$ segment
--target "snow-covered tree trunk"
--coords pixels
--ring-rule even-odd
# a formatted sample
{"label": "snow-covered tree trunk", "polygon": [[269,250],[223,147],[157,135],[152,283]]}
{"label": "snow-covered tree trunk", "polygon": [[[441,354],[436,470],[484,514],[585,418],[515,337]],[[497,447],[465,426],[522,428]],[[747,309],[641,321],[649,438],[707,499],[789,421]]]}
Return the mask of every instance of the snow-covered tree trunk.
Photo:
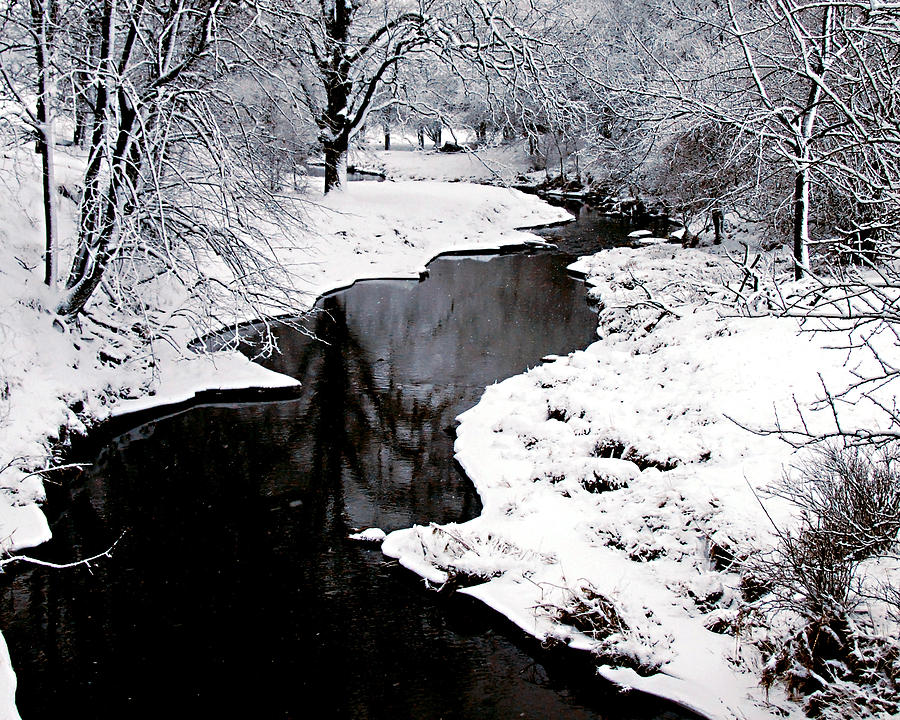
{"label": "snow-covered tree trunk", "polygon": [[325,194],[345,188],[346,180],[351,127],[346,115],[347,90],[346,83],[342,81],[339,74],[335,73],[335,80],[327,87],[328,99],[328,108],[324,121],[326,128],[323,143],[325,166]]}
{"label": "snow-covered tree trunk", "polygon": [[822,88],[823,78],[831,61],[834,26],[835,7],[829,3],[824,9],[822,15],[821,35],[816,46],[812,48],[806,48],[802,45],[804,66],[811,69],[807,70],[810,82],[810,87],[805,110],[797,120],[797,138],[794,144],[796,171],[793,199],[794,213],[793,242],[794,275],[799,281],[809,270],[809,250],[810,234],[809,229],[810,207],[810,167],[812,156],[810,145],[814,137],[820,104],[823,92]]}
{"label": "snow-covered tree trunk", "polygon": [[352,125],[348,106],[353,85],[349,75],[353,64],[349,58],[349,34],[354,12],[358,6],[342,0],[324,0],[322,4],[325,35],[326,54],[320,61],[326,101],[323,115],[318,121],[324,132],[323,149],[325,158],[325,193],[344,189],[346,182],[347,156]]}
{"label": "snow-covered tree trunk", "polygon": [[810,191],[809,168],[803,164],[796,173],[793,200],[794,217],[793,230],[793,246],[794,276],[797,280],[802,279],[809,268],[809,244],[810,238],[809,227],[810,205]]}
{"label": "snow-covered tree trunk", "polygon": [[90,81],[88,73],[82,69],[73,74],[75,112],[73,136],[73,145],[80,148],[87,148],[90,135],[91,104],[88,100]]}
{"label": "snow-covered tree trunk", "polygon": [[55,286],[57,277],[57,239],[58,229],[54,151],[55,137],[52,118],[45,108],[43,113],[39,110],[38,115],[47,114],[44,120],[39,142],[42,165],[42,197],[45,221],[45,232],[44,283],[51,288]]}
{"label": "snow-covered tree trunk", "polygon": [[51,62],[50,58],[53,22],[53,0],[31,0],[31,13],[34,37],[35,60],[38,72],[38,92],[36,112],[37,128],[37,149],[41,157],[42,171],[43,203],[45,226],[44,283],[51,287],[55,286],[57,274],[57,236],[58,230],[54,152],[55,148],[55,137],[52,113],[50,106],[52,93]]}

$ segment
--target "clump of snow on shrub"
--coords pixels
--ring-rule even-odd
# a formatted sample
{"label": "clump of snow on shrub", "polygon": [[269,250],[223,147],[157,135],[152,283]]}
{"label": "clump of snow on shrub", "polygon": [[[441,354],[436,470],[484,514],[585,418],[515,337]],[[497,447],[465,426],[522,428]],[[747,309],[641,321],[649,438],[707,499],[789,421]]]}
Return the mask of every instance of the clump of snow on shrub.
{"label": "clump of snow on shrub", "polygon": [[[659,623],[653,620],[653,613],[645,608],[638,614],[634,614],[634,609],[614,596],[607,596],[600,592],[589,581],[583,581],[575,587],[566,589],[564,601],[559,605],[548,604],[540,608],[561,624],[571,626],[590,637],[594,642],[592,651],[603,663],[632,668],[644,675],[656,672],[670,657],[671,636],[666,634]],[[626,619],[623,608],[627,608],[632,612]]]}
{"label": "clump of snow on shrub", "polygon": [[412,530],[414,537],[413,543],[420,546],[420,560],[444,572],[444,582],[454,586],[465,585],[499,576],[508,571],[515,570],[528,572],[534,564],[545,565],[557,562],[554,555],[521,548],[498,533],[472,531],[461,525],[454,524],[438,525],[433,523],[427,527],[415,526]]}

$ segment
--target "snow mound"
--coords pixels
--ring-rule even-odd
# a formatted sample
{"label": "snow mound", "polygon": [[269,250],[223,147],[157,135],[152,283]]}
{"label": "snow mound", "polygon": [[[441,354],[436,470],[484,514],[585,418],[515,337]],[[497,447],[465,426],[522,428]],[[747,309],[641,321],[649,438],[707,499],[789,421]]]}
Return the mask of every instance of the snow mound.
{"label": "snow mound", "polygon": [[652,245],[660,244],[664,244],[669,242],[668,238],[661,237],[647,236],[642,236],[635,240],[636,244],[645,246]]}
{"label": "snow mound", "polygon": [[379,528],[368,528],[368,529],[349,535],[347,539],[358,541],[372,543],[382,543],[386,536],[386,533]]}

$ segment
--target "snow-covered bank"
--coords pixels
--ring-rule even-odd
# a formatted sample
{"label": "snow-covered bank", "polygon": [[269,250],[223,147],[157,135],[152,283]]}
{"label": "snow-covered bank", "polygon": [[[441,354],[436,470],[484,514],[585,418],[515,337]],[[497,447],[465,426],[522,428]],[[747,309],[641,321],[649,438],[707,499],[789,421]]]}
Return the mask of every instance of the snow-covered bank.
{"label": "snow-covered bank", "polygon": [[[828,345],[843,345],[833,337],[800,333],[796,320],[740,317],[732,310],[724,283],[740,277],[736,267],[719,254],[657,245],[645,248],[606,251],[578,263],[573,270],[585,275],[601,305],[601,339],[589,347],[488,388],[478,405],[461,416],[456,445],[457,458],[475,484],[485,506],[481,516],[465,524],[411,528],[390,534],[382,550],[436,585],[450,582],[507,616],[535,637],[597,652],[601,674],[618,684],[670,698],[711,718],[802,717],[801,708],[776,687],[768,692],[759,685],[762,661],[738,615],[740,587],[732,559],[776,543],[776,528],[789,527],[795,509],[764,492],[798,456],[775,436],[760,436],[741,427],[772,427],[778,418],[789,422],[801,407],[810,426],[831,421],[829,408],[817,402],[823,387],[845,387],[858,365]],[[846,417],[875,428],[876,404],[858,402]]]}
{"label": "snow-covered bank", "polygon": [[498,250],[514,246],[543,243],[537,236],[514,229],[540,226],[572,219],[565,210],[553,207],[536,198],[517,191],[471,184],[417,181],[351,183],[345,192],[327,196],[307,211],[309,229],[304,231],[304,240],[310,247],[297,253],[288,237],[276,250],[305,282],[310,306],[319,295],[366,278],[418,278],[429,261],[442,253],[465,250]]}
{"label": "snow-covered bank", "polygon": [[356,148],[351,152],[351,162],[355,167],[381,172],[392,178],[480,182],[514,182],[533,162],[524,141],[510,145],[481,148],[474,152],[470,151],[447,153],[432,149],[423,151],[413,150],[414,145],[394,141],[392,151],[374,150],[370,144],[368,149]]}
{"label": "snow-covered bank", "polygon": [[[544,243],[539,237],[517,229],[570,220],[570,215],[521,192],[462,183],[418,182],[406,181],[383,183],[351,183],[344,193],[307,198],[313,203],[305,207],[305,225],[271,242],[279,258],[294,274],[303,307],[310,308],[320,296],[365,279],[383,278],[416,280],[425,272],[427,264],[438,255],[456,251],[499,251],[506,248]],[[201,391],[288,387],[297,384],[294,379],[266,370],[238,353],[187,354],[184,348],[163,347],[158,349],[157,372],[148,392],[135,399],[116,400],[113,416],[186,401]]]}

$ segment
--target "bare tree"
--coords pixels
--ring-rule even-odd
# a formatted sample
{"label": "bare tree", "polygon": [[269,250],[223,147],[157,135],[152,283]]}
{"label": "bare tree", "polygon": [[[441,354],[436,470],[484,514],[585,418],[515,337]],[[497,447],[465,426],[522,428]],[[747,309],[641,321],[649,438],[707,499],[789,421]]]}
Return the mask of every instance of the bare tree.
{"label": "bare tree", "polygon": [[483,0],[354,0],[350,2],[296,0],[291,4],[269,3],[265,21],[271,36],[295,70],[299,95],[318,126],[325,157],[325,192],[343,186],[350,140],[363,125],[369,112],[401,103],[401,95],[391,90],[403,65],[430,57],[463,76],[476,72],[495,82],[504,81],[518,88],[540,84],[540,78],[549,77],[547,57],[558,48],[546,30],[547,20],[533,3],[518,3],[514,0],[487,3]]}
{"label": "bare tree", "polygon": [[[5,94],[13,99],[24,121],[36,134],[44,162],[44,203],[51,211],[59,195],[52,173],[56,143],[53,133],[53,115],[75,116],[89,105],[91,123],[79,182],[66,185],[66,196],[77,204],[77,228],[58,261],[68,267],[57,290],[57,313],[74,321],[92,320],[94,330],[126,354],[136,351],[146,340],[166,331],[171,319],[150,290],[170,284],[191,307],[191,321],[201,333],[236,315],[262,317],[298,311],[293,278],[281,268],[267,238],[273,223],[297,219],[298,200],[280,195],[281,176],[292,171],[309,146],[308,129],[299,124],[294,99],[255,41],[253,8],[230,0],[176,0],[161,4],[138,0],[38,0],[4,5],[0,70]],[[54,223],[48,219],[47,264],[57,261]],[[274,164],[261,156],[270,150],[287,163]]]}
{"label": "bare tree", "polygon": [[377,97],[383,83],[400,61],[437,40],[429,13],[430,7],[394,8],[388,3],[323,1],[317,2],[300,0],[292,3],[270,3],[266,5],[265,25],[286,61],[292,65],[298,87],[297,93],[318,127],[325,156],[325,191],[339,189],[346,180],[347,155],[351,138],[364,124],[370,110],[384,107]]}
{"label": "bare tree", "polygon": [[[808,3],[803,0],[766,0],[760,3],[731,0],[721,5],[709,6],[673,0],[655,25],[630,21],[625,31],[639,50],[636,67],[633,63],[603,85],[622,100],[621,105],[648,127],[663,128],[667,137],[699,122],[729,127],[728,134],[741,136],[746,147],[755,143],[760,177],[785,172],[790,174],[793,255],[797,279],[809,271],[810,222],[813,205],[812,191],[815,184],[830,181],[824,171],[841,125],[847,121],[833,84],[835,64],[842,61],[839,17],[851,6],[837,2]],[[786,198],[772,198],[771,207],[777,207]]]}
{"label": "bare tree", "polygon": [[[7,93],[17,100],[21,118],[33,131],[36,141],[36,149],[41,158],[45,240],[44,283],[53,288],[57,278],[58,227],[54,151],[56,142],[55,138],[53,109],[54,73],[54,35],[57,23],[58,9],[56,0],[29,0],[27,9],[10,3],[3,7],[0,19],[4,40],[0,48],[0,74]],[[33,74],[26,70],[24,79],[10,65],[22,65],[22,55],[30,51],[33,57]],[[34,108],[22,95],[30,90],[34,93],[36,100]]]}
{"label": "bare tree", "polygon": [[[214,29],[223,10],[220,2],[176,3],[158,10],[140,0],[121,9],[111,0],[103,0],[100,24],[101,42],[94,90],[95,102],[92,134],[85,173],[78,243],[58,310],[62,315],[72,315],[80,311],[98,286],[108,265],[120,251],[127,221],[133,217],[140,206],[138,200],[146,177],[143,172],[158,152],[163,158],[166,148],[154,144],[166,110],[177,105],[178,90],[190,92],[192,88],[179,85],[179,81],[197,69],[214,44]],[[155,33],[158,52],[147,58],[143,51],[149,46],[143,32]]]}

